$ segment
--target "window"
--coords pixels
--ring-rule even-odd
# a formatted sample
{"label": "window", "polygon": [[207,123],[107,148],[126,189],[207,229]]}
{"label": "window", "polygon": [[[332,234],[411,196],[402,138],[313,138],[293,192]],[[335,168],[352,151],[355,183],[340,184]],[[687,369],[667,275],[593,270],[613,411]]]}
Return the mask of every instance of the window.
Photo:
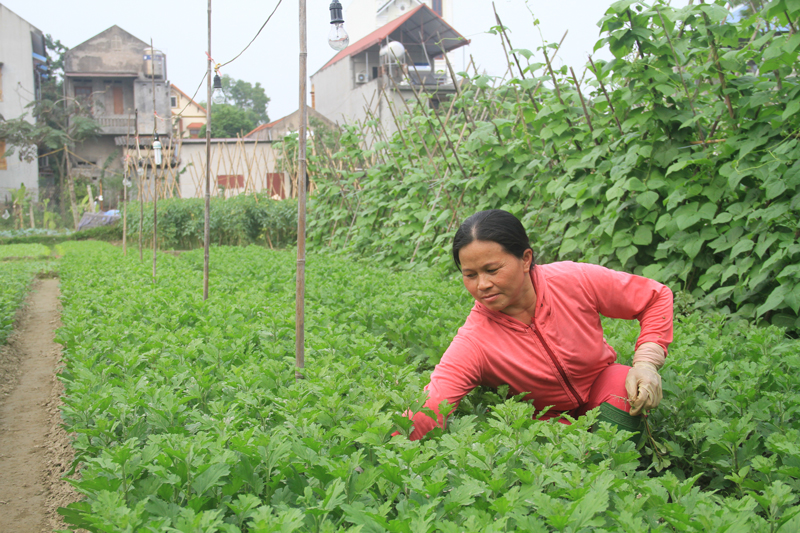
{"label": "window", "polygon": [[191,128],[187,131],[189,131],[189,134],[190,138],[197,138],[199,137],[200,129],[198,128]]}
{"label": "window", "polygon": [[7,161],[5,157],[4,156],[6,149],[6,144],[4,140],[0,140],[0,170],[7,170]]}
{"label": "window", "polygon": [[87,101],[92,95],[92,90],[91,86],[74,86],[74,97],[79,100]]}
{"label": "window", "polygon": [[4,63],[0,62],[0,102],[4,101],[3,100],[3,87],[2,78],[3,64]]}
{"label": "window", "polygon": [[170,97],[170,104],[172,108],[177,108],[178,106],[178,101],[177,96],[173,96],[175,95],[171,96]]}
{"label": "window", "polygon": [[432,0],[432,9],[435,13],[441,17],[442,15],[442,0]]}

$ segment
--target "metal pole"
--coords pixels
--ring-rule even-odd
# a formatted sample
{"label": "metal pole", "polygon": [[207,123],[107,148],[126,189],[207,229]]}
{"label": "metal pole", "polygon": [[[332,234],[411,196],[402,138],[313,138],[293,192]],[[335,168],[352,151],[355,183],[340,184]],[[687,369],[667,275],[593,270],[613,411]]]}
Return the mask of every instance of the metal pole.
{"label": "metal pole", "polygon": [[297,178],[298,190],[298,209],[296,299],[296,366],[295,375],[296,379],[303,379],[302,369],[304,368],[304,307],[305,285],[305,266],[306,256],[305,251],[306,201],[306,135],[307,113],[306,99],[307,65],[306,0],[299,0],[299,31],[300,35],[299,70],[299,103],[300,117],[298,155],[298,174]]}
{"label": "metal pole", "polygon": [[[157,198],[158,194],[157,177],[157,168],[155,162],[155,154],[152,146],[150,151],[153,151],[153,184],[154,188],[153,215],[153,283],[156,283],[157,248]],[[155,52],[152,37],[151,39],[151,45],[152,77],[153,101],[153,119],[154,123],[153,134],[153,141],[154,143],[157,135],[156,91],[155,78]]]}
{"label": "metal pole", "polygon": [[208,0],[208,55],[207,78],[206,133],[206,164],[205,187],[204,226],[204,253],[203,298],[204,301],[208,299],[209,285],[209,255],[210,233],[210,177],[211,155],[210,141],[211,137],[211,113],[212,83],[211,74],[212,70],[211,47],[211,0]]}

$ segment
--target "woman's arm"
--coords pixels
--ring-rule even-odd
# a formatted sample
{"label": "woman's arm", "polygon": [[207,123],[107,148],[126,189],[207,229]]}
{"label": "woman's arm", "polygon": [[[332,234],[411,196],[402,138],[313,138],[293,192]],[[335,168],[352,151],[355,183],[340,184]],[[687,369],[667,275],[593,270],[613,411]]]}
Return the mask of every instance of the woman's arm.
{"label": "woman's arm", "polygon": [[610,318],[635,319],[640,322],[641,332],[636,343],[636,348],[647,342],[652,342],[663,348],[665,356],[673,337],[673,293],[667,286],[647,278],[613,270],[596,265],[582,264],[587,291],[594,296],[598,312]]}
{"label": "woman's arm", "polygon": [[657,371],[664,363],[668,347],[673,339],[673,295],[668,287],[651,279],[611,270],[594,265],[586,265],[584,272],[591,291],[595,295],[598,311],[602,314],[611,318],[636,319],[640,322],[641,329],[632,363],[633,367],[628,373],[625,385],[631,405],[630,415],[635,415],[656,407],[662,399],[661,379]]}
{"label": "woman's arm", "polygon": [[410,436],[410,440],[418,440],[435,427],[444,427],[445,421],[439,411],[439,405],[442,401],[447,400],[456,407],[464,396],[481,383],[482,354],[468,339],[457,335],[430,376],[430,382],[424,389],[428,394],[428,399],[425,403],[425,407],[430,409],[436,413],[439,420],[435,421],[426,414],[419,412],[410,416],[414,422],[414,429]]}

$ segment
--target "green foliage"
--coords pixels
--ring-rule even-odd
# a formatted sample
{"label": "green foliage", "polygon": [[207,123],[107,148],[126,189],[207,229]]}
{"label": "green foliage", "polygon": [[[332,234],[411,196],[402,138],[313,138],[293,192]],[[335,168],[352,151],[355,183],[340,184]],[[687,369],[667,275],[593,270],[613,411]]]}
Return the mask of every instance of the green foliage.
{"label": "green foliage", "polygon": [[0,245],[5,244],[22,244],[40,242],[35,240],[31,241],[25,240],[30,238],[33,239],[51,237],[56,237],[73,233],[69,230],[56,230],[41,228],[27,228],[19,230],[6,230],[0,231]]}
{"label": "green foliage", "polygon": [[[648,424],[656,437],[641,457],[628,435],[604,423],[594,429],[596,412],[567,425],[533,420],[532,405],[505,398],[503,391],[475,391],[465,398],[444,432],[414,443],[391,433],[408,430],[409,420],[398,414],[418,405],[427,374],[416,370],[436,362],[472,304],[457,278],[443,278],[434,271],[392,272],[379,263],[311,253],[307,262],[306,355],[305,380],[294,380],[294,250],[270,251],[256,247],[215,249],[210,300],[202,301],[202,251],[159,257],[159,278],[154,286],[149,266],[103,243],[65,243],[61,267],[64,324],[56,338],[64,345],[65,427],[74,437],[80,477],[71,481],[86,499],[61,510],[68,522],[91,531],[498,531],[795,531],[800,524],[800,482],[797,408],[800,343],[786,340],[778,330],[696,313],[679,320],[664,376],[665,399]],[[629,359],[638,330],[631,322],[606,321],[607,340]]]}
{"label": "green foliage", "polygon": [[[247,111],[230,104],[212,104],[211,108],[212,138],[233,138],[245,135],[255,128],[256,124],[248,115]],[[206,133],[206,127],[204,124],[199,133],[199,137],[205,137]]]}
{"label": "green foliage", "polygon": [[0,259],[13,258],[40,258],[50,256],[50,250],[48,247],[41,244],[13,244],[11,245],[0,245]]}
{"label": "green foliage", "polygon": [[[221,104],[211,104],[212,138],[232,138],[245,135],[259,125],[270,121],[267,110],[270,98],[266,96],[264,89],[259,82],[254,85],[243,80],[237,80],[227,75],[223,75],[221,79],[222,83],[222,92],[225,98],[225,102]],[[202,139],[206,134],[206,128],[204,125],[198,134]]]}
{"label": "green foliage", "polygon": [[[0,286],[0,346],[5,345],[8,335],[12,332],[17,310],[24,300],[32,281],[37,273],[51,268],[48,262],[41,261],[0,261],[0,278],[2,282]],[[15,255],[21,250],[6,250],[10,247],[0,246],[0,257],[20,256]]]}
{"label": "green foliage", "polygon": [[[217,197],[210,199],[210,239],[213,244],[224,245],[239,245],[256,244],[274,247],[283,247],[296,242],[297,222],[297,203],[292,200],[273,201],[267,193],[255,195],[238,195],[226,199]],[[159,246],[163,249],[190,249],[203,246],[204,224],[204,199],[167,199],[158,201],[158,230]],[[128,214],[129,235],[137,233],[139,226],[139,203],[130,203]],[[152,239],[152,204],[145,204],[143,231],[146,239]]]}
{"label": "green foliage", "polygon": [[652,5],[628,0],[613,3],[600,23],[603,36],[596,47],[608,45],[615,59],[588,65],[583,90],[585,113],[575,81],[566,68],[549,73],[543,51],[514,50],[524,69],[511,81],[494,89],[490,78],[479,75],[466,79],[458,95],[440,105],[437,113],[418,106],[412,114],[400,113],[397,134],[366,149],[362,131],[347,126],[340,138],[341,148],[331,155],[318,149],[310,159],[310,172],[318,189],[310,208],[309,236],[311,242],[351,250],[396,264],[449,262],[448,252],[454,230],[466,216],[481,209],[502,208],[519,215],[528,230],[539,260],[583,260],[646,275],[692,295],[698,306],[800,330],[800,170],[800,85],[797,79],[799,34],[773,29],[798,23],[800,3],[783,0],[772,1],[756,15],[738,24],[726,24],[724,2],[701,3],[677,9],[660,0]]}
{"label": "green foliage", "polygon": [[267,110],[270,99],[265,93],[264,89],[258,81],[254,85],[243,80],[237,80],[227,75],[221,76],[222,87],[222,91],[226,99],[226,104],[229,100],[236,107],[245,111],[248,118],[256,125],[270,122]]}

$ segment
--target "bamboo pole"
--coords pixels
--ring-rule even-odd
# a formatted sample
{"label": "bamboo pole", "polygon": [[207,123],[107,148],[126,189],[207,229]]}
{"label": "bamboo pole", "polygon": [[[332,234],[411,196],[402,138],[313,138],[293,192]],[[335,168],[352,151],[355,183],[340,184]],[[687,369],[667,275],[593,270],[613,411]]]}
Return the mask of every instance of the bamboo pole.
{"label": "bamboo pole", "polygon": [[621,135],[623,134],[622,128],[618,118],[616,115],[616,111],[611,100],[609,95],[590,54],[588,58],[592,69],[599,83],[603,93],[609,105],[609,107],[615,120]]}
{"label": "bamboo pole", "polygon": [[135,130],[135,138],[137,153],[137,167],[138,191],[140,211],[139,224],[139,248],[140,262],[143,262],[143,227],[144,205],[144,192],[143,188],[144,182],[144,169],[140,150],[138,126],[138,107],[135,110],[135,122],[134,126]]}
{"label": "bamboo pole", "polygon": [[[155,285],[157,272],[157,220],[158,176],[157,169],[154,158],[152,167],[153,171],[153,183],[154,187],[153,202],[153,263],[152,272],[153,282]],[[155,75],[152,79],[153,105],[153,144],[157,138],[157,125]],[[155,61],[155,51],[151,37],[151,56],[153,61]],[[151,153],[155,158],[154,148],[151,148]]]}
{"label": "bamboo pole", "polygon": [[306,258],[305,246],[306,214],[306,134],[307,112],[306,98],[307,58],[306,11],[306,0],[299,0],[299,31],[300,35],[299,70],[299,99],[300,119],[298,151],[298,172],[297,176],[298,190],[298,221],[297,244],[296,311],[296,365],[295,376],[296,380],[303,379],[302,370],[305,366],[304,337],[305,266]]}
{"label": "bamboo pole", "polygon": [[211,19],[212,5],[211,0],[208,0],[207,16],[208,34],[207,88],[206,123],[206,157],[205,180],[204,223],[204,258],[203,281],[203,300],[207,301],[209,293],[209,266],[210,244],[210,168],[211,150],[210,146],[211,132],[211,121],[212,89],[211,66],[212,68],[211,43]]}
{"label": "bamboo pole", "polygon": [[[588,112],[582,93],[580,89],[580,85],[572,67],[569,69],[576,87],[577,92],[579,96],[580,100],[587,122],[587,124],[591,133],[594,134],[594,131],[590,116]],[[595,138],[595,142],[599,147],[600,143],[599,140]]]}
{"label": "bamboo pole", "polygon": [[77,231],[79,224],[79,219],[77,202],[74,181],[71,174],[71,165],[69,159],[69,151],[66,144],[64,146],[64,156],[67,180],[68,184],[70,199],[72,214],[73,214],[74,230]]}
{"label": "bamboo pole", "polygon": [[128,156],[130,132],[130,125],[131,117],[129,112],[126,134],[126,142],[124,156],[123,179],[123,256],[127,256],[127,181],[129,177],[129,161]]}
{"label": "bamboo pole", "polygon": [[[557,80],[555,76],[547,53],[546,48],[542,48],[543,53],[545,57],[546,63],[553,82],[557,97],[562,106],[566,107],[559,88]],[[578,140],[573,138],[573,142],[576,148],[579,152],[583,150]],[[565,116],[564,118],[570,128],[574,130],[574,126],[569,118]]]}

